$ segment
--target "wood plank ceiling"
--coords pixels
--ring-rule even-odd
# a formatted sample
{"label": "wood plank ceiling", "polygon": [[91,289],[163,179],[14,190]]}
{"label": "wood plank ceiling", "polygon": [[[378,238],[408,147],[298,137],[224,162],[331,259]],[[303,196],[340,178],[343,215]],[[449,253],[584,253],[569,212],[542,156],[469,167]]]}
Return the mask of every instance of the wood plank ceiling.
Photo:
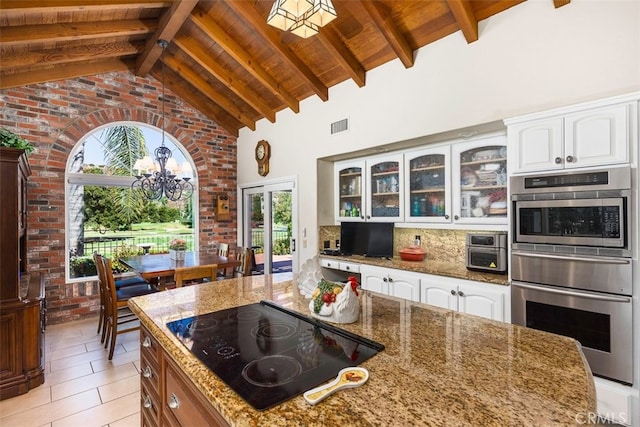
{"label": "wood plank ceiling", "polygon": [[[235,136],[243,126],[253,130],[257,121],[264,118],[275,123],[277,112],[288,108],[298,113],[300,101],[312,96],[328,100],[328,88],[351,78],[360,88],[366,84],[366,72],[396,58],[408,69],[414,64],[414,50],[460,30],[468,44],[478,40],[478,22],[518,4],[525,0],[333,0],[338,17],[320,30],[319,34],[305,39],[269,26],[265,21],[274,0],[1,0],[0,5],[0,89],[116,71],[129,70],[139,76],[150,74],[160,81],[164,62],[166,86]],[[170,43],[164,53],[156,42],[161,38]],[[558,8],[571,0],[550,0]]]}

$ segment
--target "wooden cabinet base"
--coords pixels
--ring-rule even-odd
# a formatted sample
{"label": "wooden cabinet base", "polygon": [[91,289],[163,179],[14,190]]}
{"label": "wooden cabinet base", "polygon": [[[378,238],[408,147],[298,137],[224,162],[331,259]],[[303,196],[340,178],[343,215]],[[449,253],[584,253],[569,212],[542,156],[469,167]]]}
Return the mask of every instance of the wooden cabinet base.
{"label": "wooden cabinet base", "polygon": [[224,419],[211,405],[193,383],[164,351],[143,325],[140,332],[141,352],[141,426],[208,426],[212,427],[229,425]]}
{"label": "wooden cabinet base", "polygon": [[41,300],[26,302],[19,301],[8,303],[0,301],[0,401],[26,393],[30,390],[44,383],[43,334],[41,330]]}

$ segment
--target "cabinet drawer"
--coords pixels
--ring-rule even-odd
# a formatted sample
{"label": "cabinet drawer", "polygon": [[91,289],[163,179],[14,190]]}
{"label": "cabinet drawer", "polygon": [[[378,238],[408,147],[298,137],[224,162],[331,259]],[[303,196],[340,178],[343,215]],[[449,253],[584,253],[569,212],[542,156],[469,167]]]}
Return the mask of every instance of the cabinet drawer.
{"label": "cabinet drawer", "polygon": [[322,258],[321,257],[320,262],[321,267],[323,267],[333,269],[339,269],[340,267],[340,262],[336,260],[330,259]]}
{"label": "cabinet drawer", "polygon": [[360,272],[360,264],[347,262],[342,262],[341,260],[339,269],[347,272],[358,273]]}
{"label": "cabinet drawer", "polygon": [[226,422],[219,414],[215,413],[210,409],[210,405],[190,381],[185,378],[178,370],[171,361],[165,358],[166,362],[165,367],[165,386],[163,402],[164,402],[163,413],[167,415],[164,419],[174,417],[177,422],[183,426],[229,426]]}
{"label": "cabinet drawer", "polygon": [[158,359],[159,360],[160,345],[151,335],[145,327],[140,327],[140,340],[141,354],[150,362],[159,367]]}
{"label": "cabinet drawer", "polygon": [[158,425],[159,423],[160,410],[161,406],[161,401],[158,394],[154,392],[151,388],[148,388],[146,383],[142,380],[140,393],[141,403],[141,414],[143,418],[149,421],[148,425]]}
{"label": "cabinet drawer", "polygon": [[141,354],[141,384],[150,389],[152,389],[158,395],[160,394],[159,389],[160,378],[160,374],[159,365],[153,362],[144,354]]}

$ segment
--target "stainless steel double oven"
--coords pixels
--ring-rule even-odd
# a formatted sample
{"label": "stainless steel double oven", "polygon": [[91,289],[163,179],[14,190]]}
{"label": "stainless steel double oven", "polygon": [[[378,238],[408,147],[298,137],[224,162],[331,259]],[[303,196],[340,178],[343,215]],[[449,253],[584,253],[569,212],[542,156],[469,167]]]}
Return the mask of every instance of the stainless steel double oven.
{"label": "stainless steel double oven", "polygon": [[633,375],[632,340],[632,254],[630,221],[631,213],[631,172],[629,166],[599,170],[562,172],[511,178],[512,229],[512,323],[576,338],[580,342],[593,374],[626,384],[631,384]]}

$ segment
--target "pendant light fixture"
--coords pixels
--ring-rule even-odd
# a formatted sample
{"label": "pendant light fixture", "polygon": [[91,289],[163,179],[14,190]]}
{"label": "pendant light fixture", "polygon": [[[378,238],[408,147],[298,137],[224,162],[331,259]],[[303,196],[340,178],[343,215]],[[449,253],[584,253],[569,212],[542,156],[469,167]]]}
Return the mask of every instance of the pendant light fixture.
{"label": "pendant light fixture", "polygon": [[302,38],[307,38],[318,33],[320,27],[325,25],[337,17],[337,13],[330,0],[275,0],[267,19],[267,23],[284,31],[288,31]]}
{"label": "pendant light fixture", "polygon": [[[172,151],[165,144],[165,77],[164,52],[168,44],[166,40],[160,39],[157,44],[162,47],[162,140],[161,145],[154,150],[155,160],[152,160],[149,156],[136,160],[134,167],[139,173],[132,185],[132,189],[140,189],[146,198],[153,200],[160,200],[163,196],[171,201],[175,201],[185,198],[190,198],[195,188],[190,181],[192,173],[191,165],[185,161],[182,168],[178,167],[176,160],[172,158]],[[180,169],[183,178],[178,177],[177,173]]]}

